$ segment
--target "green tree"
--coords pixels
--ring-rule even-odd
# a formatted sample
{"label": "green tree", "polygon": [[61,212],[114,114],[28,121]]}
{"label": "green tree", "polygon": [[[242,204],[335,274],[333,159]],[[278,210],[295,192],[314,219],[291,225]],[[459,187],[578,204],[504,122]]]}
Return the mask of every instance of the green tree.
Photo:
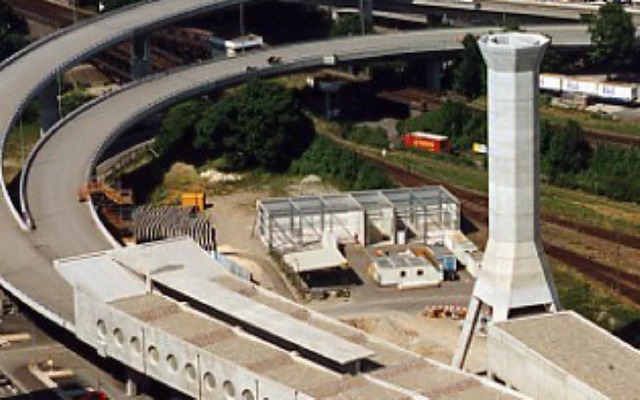
{"label": "green tree", "polygon": [[24,18],[16,13],[13,8],[3,1],[0,1],[0,61],[5,59],[25,46],[28,42],[26,38],[29,32],[27,24]]}
{"label": "green tree", "polygon": [[[349,15],[342,16],[335,21],[331,29],[330,33],[332,37],[349,36],[360,35],[362,32],[362,22],[360,14],[351,14]],[[368,24],[364,28],[365,33],[369,33],[372,32],[373,27]]]}
{"label": "green tree", "polygon": [[293,162],[290,169],[294,173],[303,175],[316,174],[336,183],[345,190],[360,190],[390,188],[392,184],[385,172],[377,166],[365,160],[359,155],[351,151],[342,148],[329,139],[323,136],[317,136],[301,157]]}
{"label": "green tree", "polygon": [[452,87],[455,91],[472,98],[478,96],[484,92],[486,77],[485,64],[476,39],[471,33],[464,36],[462,43],[464,47],[461,57],[456,63],[453,69]]}
{"label": "green tree", "polygon": [[196,134],[193,144],[196,149],[213,154],[223,152],[234,168],[244,168],[259,167],[277,171],[288,168],[291,161],[301,155],[312,141],[315,131],[312,122],[304,113],[291,91],[278,84],[269,81],[253,80],[236,93],[220,100],[206,109],[202,118],[196,125]]}
{"label": "green tree", "polygon": [[195,138],[196,130],[196,125],[202,118],[208,104],[201,100],[189,100],[173,107],[168,111],[163,120],[161,133],[156,137],[155,144],[156,149],[162,154],[166,154],[176,147],[190,147]]}
{"label": "green tree", "polygon": [[383,127],[363,126],[350,126],[346,131],[346,138],[351,141],[368,146],[379,148],[385,148],[389,146],[388,136],[386,131]]}
{"label": "green tree", "polygon": [[574,174],[585,170],[589,165],[589,160],[591,156],[592,150],[590,145],[586,139],[582,130],[577,122],[570,120],[564,125],[552,127],[547,124],[543,124],[541,145],[542,161],[542,169],[552,182],[556,181],[562,176],[569,174]]}
{"label": "green tree", "polygon": [[69,91],[63,94],[61,98],[61,113],[63,117],[68,114],[77,108],[90,101],[94,99],[95,97],[82,88],[77,88]]}
{"label": "green tree", "polygon": [[597,14],[591,20],[589,26],[589,32],[591,35],[592,49],[589,53],[590,61],[595,65],[603,66],[609,75],[616,68],[626,66],[630,64],[633,53],[633,48],[635,41],[635,28],[631,17],[624,9],[621,4],[610,3],[601,6]]}

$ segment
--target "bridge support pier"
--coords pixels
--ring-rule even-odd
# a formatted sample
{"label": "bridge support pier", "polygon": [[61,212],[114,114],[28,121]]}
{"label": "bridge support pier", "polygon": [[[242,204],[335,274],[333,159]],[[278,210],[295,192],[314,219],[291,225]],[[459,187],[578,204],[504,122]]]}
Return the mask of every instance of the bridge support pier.
{"label": "bridge support pier", "polygon": [[442,76],[442,65],[443,63],[441,59],[427,59],[425,67],[426,75],[426,87],[430,90],[438,92],[442,90],[441,84]]}
{"label": "bridge support pier", "polygon": [[127,397],[136,397],[139,393],[138,383],[138,379],[133,371],[129,370],[127,373],[125,387],[125,393]]}
{"label": "bridge support pier", "polygon": [[148,35],[134,35],[132,39],[131,64],[131,75],[132,79],[139,79],[151,74],[151,56]]}
{"label": "bridge support pier", "polygon": [[40,124],[41,128],[40,133],[42,137],[60,118],[59,99],[58,100],[59,92],[59,86],[58,79],[54,79],[49,82],[46,85],[39,95],[40,111]]}
{"label": "bridge support pier", "polygon": [[358,0],[360,1],[359,5],[360,11],[362,32],[360,33],[364,34],[370,29],[372,29],[373,25],[373,0]]}

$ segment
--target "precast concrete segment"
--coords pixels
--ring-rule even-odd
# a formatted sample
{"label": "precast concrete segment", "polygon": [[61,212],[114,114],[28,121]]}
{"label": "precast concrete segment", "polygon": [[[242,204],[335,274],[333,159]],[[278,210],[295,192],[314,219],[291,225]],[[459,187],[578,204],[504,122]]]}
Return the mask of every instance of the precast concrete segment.
{"label": "precast concrete segment", "polygon": [[537,34],[513,33],[484,35],[478,42],[487,66],[488,74],[488,133],[489,157],[489,237],[481,269],[474,290],[474,296],[493,307],[493,318],[497,321],[506,320],[511,309],[540,305],[557,305],[546,257],[542,245],[539,222],[540,173],[539,160],[539,91],[538,87],[539,67],[549,41],[547,37]]}
{"label": "precast concrete segment", "polygon": [[[252,77],[280,74],[322,65],[335,59],[347,61],[403,54],[453,51],[461,48],[458,38],[468,32],[468,29],[447,29],[343,39],[285,47],[193,67],[153,78],[132,86],[98,103],[60,125],[58,129],[33,157],[29,168],[24,191],[31,214],[37,228],[32,234],[36,240],[47,243],[56,250],[57,257],[67,257],[107,248],[107,244],[96,231],[95,224],[87,212],[87,207],[75,199],[76,189],[87,179],[95,155],[103,144],[142,118],[175,102],[214,88],[226,87],[246,80]],[[560,27],[556,34],[554,30],[547,31],[561,41],[567,31],[572,37],[568,42],[582,44],[589,42],[585,31],[581,40],[575,40],[576,28]],[[266,60],[271,56],[282,57],[283,63],[271,67]],[[475,28],[470,33],[483,34],[488,28]],[[257,71],[247,74],[246,67],[258,67]]]}

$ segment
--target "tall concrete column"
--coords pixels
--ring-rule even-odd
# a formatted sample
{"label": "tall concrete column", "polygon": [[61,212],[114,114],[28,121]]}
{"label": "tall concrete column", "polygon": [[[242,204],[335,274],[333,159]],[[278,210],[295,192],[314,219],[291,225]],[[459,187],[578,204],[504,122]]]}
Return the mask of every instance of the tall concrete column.
{"label": "tall concrete column", "polygon": [[366,27],[373,27],[373,0],[359,0],[360,2],[361,23],[363,32],[364,33]]}
{"label": "tall concrete column", "polygon": [[428,89],[439,92],[442,90],[441,82],[442,78],[442,60],[430,58],[426,60],[426,68],[425,66],[426,74],[426,85]]}
{"label": "tall concrete column", "polygon": [[549,41],[547,37],[538,34],[505,33],[483,36],[478,42],[488,70],[489,224],[489,237],[481,269],[474,290],[474,295],[492,307],[493,321],[507,320],[512,309],[536,306],[557,306],[558,302],[541,239],[539,199],[540,195],[539,128],[539,67]]}
{"label": "tall concrete column", "polygon": [[454,367],[463,368],[480,307],[484,304],[491,307],[493,322],[504,321],[513,316],[513,310],[532,312],[554,311],[560,307],[541,240],[539,199],[540,193],[539,140],[539,66],[550,39],[542,35],[511,32],[481,36],[479,46],[487,65],[488,93],[489,221],[489,237],[481,269],[479,270],[463,331],[453,361]]}
{"label": "tall concrete column", "polygon": [[59,111],[58,95],[59,89],[57,79],[53,79],[44,87],[39,96],[40,116],[41,136],[57,122],[60,118]]}
{"label": "tall concrete column", "polygon": [[128,368],[126,375],[125,390],[125,395],[128,397],[134,397],[138,396],[139,392],[139,381],[140,377],[139,374]]}
{"label": "tall concrete column", "polygon": [[131,61],[131,71],[132,79],[139,79],[144,77],[151,73],[151,56],[148,35],[134,35],[132,40]]}

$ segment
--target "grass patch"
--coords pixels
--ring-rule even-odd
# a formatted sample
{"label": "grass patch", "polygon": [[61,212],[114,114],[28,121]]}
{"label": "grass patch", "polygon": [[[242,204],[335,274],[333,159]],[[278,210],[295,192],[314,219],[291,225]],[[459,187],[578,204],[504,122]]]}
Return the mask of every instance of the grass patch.
{"label": "grass patch", "polygon": [[615,201],[599,196],[589,194],[575,190],[564,189],[548,185],[543,185],[541,199],[543,212],[549,212],[562,217],[568,220],[579,221],[587,224],[634,235],[640,235],[640,205]]}
{"label": "grass patch", "polygon": [[[603,328],[613,332],[625,330],[624,328],[640,321],[640,307],[628,301],[619,298],[615,293],[599,284],[588,281],[581,275],[573,270],[569,266],[554,259],[551,259],[552,272],[563,308],[575,311]],[[624,338],[636,346],[640,345],[640,336],[634,338]]]}
{"label": "grass patch", "polygon": [[298,74],[295,74],[278,77],[270,79],[270,80],[283,86],[288,89],[293,90],[299,90],[303,89],[307,87],[307,79],[309,75],[308,73],[302,73]]}
{"label": "grass patch", "polygon": [[[575,221],[594,226],[640,236],[640,205],[612,200],[580,191],[560,188],[554,186],[543,184],[541,190],[541,200],[542,212],[562,217],[568,220]],[[387,159],[398,165],[403,166],[422,174],[461,187],[486,193],[488,189],[488,175],[486,170],[428,154],[420,155],[408,152],[396,151],[388,154]]]}
{"label": "grass patch", "polygon": [[40,135],[40,127],[38,121],[23,123],[22,127],[23,139],[21,139],[19,126],[14,127],[8,136],[6,145],[4,151],[3,177],[5,182],[9,182],[19,174],[21,167],[21,161],[22,155],[21,148],[22,140],[24,140],[24,158],[25,160],[39,139]]}
{"label": "grass patch", "polygon": [[451,160],[429,154],[418,155],[407,151],[396,151],[388,154],[387,158],[397,165],[403,166],[409,169],[436,179],[458,186],[482,192],[488,192],[488,177],[487,173],[484,169],[456,163]]}

